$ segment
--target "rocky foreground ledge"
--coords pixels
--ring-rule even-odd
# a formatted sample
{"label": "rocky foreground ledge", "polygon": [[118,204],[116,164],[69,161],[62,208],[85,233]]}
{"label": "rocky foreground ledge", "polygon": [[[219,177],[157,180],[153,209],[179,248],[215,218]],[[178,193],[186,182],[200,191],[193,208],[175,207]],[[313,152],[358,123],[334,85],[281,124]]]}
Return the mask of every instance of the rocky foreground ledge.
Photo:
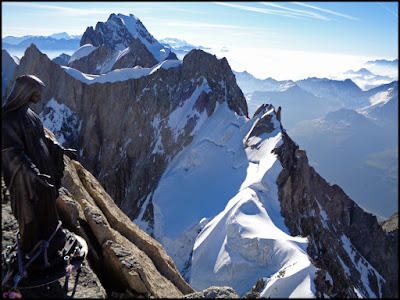
{"label": "rocky foreground ledge", "polygon": [[[130,298],[134,297],[147,298],[179,298],[196,292],[181,276],[174,263],[160,244],[136,225],[121,211],[92,174],[87,171],[79,162],[71,160],[64,155],[65,169],[60,196],[57,200],[57,206],[63,226],[73,232],[85,238],[88,243],[89,253],[79,278],[74,298]],[[18,225],[12,214],[10,205],[6,190],[2,181],[2,249],[14,243]],[[22,296],[31,298],[57,298],[70,296],[72,292],[64,293],[63,286],[65,278],[46,286],[38,288],[21,290]],[[71,276],[69,286],[73,288],[76,272]],[[48,131],[49,136],[54,136]]]}

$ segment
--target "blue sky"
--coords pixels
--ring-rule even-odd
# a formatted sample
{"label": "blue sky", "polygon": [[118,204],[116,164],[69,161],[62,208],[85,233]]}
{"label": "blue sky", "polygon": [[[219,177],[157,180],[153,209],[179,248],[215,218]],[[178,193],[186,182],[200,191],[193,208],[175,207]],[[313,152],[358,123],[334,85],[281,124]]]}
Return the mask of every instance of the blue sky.
{"label": "blue sky", "polygon": [[[304,62],[295,68],[306,68],[313,59],[331,60],[330,71],[334,65],[333,61],[341,57],[344,64],[374,58],[395,59],[398,55],[398,2],[392,2],[24,2],[6,2],[2,3],[2,36],[45,35],[64,31],[70,34],[82,34],[88,26],[95,26],[98,21],[105,22],[111,13],[133,14],[139,18],[151,34],[157,39],[173,37],[185,40],[192,44],[212,47],[214,49],[225,47],[230,50],[227,56],[238,69],[251,69],[259,77],[267,76],[266,68],[275,62],[274,69],[278,68],[278,62],[289,66],[303,58]],[[256,60],[270,62],[256,68]],[[245,54],[252,56],[253,62],[249,63],[249,58],[242,59]],[[291,75],[288,73],[281,78]]]}

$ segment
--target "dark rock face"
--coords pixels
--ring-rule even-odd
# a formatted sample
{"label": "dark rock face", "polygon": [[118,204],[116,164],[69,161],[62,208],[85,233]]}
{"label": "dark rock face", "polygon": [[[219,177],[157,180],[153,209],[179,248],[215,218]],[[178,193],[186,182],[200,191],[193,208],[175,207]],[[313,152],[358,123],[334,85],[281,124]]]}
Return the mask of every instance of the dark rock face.
{"label": "dark rock face", "polygon": [[104,64],[108,62],[113,58],[115,51],[106,46],[100,46],[88,55],[81,58],[72,62],[69,66],[87,74],[101,74],[101,68]]}
{"label": "dark rock face", "polygon": [[81,38],[80,42],[80,46],[87,45],[85,44],[90,44],[94,46],[99,46],[100,44],[99,39],[93,27],[91,26],[89,26],[84,33]]}
{"label": "dark rock face", "polygon": [[[229,108],[238,114],[248,117],[248,108],[242,92],[236,83],[235,77],[225,57],[220,60],[216,59],[215,55],[208,54],[201,50],[192,50],[183,58],[183,64],[186,68],[182,69],[186,72],[182,75],[193,77],[204,76],[209,84],[212,90],[217,89],[219,97],[223,97],[218,102],[227,101]],[[212,103],[216,101],[210,99]],[[211,106],[212,110],[213,112],[213,106]]]}
{"label": "dark rock face", "polygon": [[54,62],[62,66],[68,66],[70,58],[71,58],[71,56],[67,54],[64,53],[59,56],[53,59]]}
{"label": "dark rock face", "polygon": [[129,46],[129,49],[126,54],[121,54],[120,50],[113,50],[105,45],[100,46],[88,55],[72,62],[69,66],[87,74],[102,74],[107,73],[113,70],[127,68],[133,68],[137,66],[145,68],[151,67],[157,64],[158,62],[145,46],[139,39],[135,39]]}
{"label": "dark rock face", "polygon": [[133,43],[129,45],[130,51],[116,62],[116,63],[112,68],[112,70],[126,68],[132,68],[136,66],[144,67],[144,68],[148,67],[152,67],[158,63],[154,57],[143,44],[139,39],[135,39]]}
{"label": "dark rock face", "polygon": [[[76,128],[75,145],[70,144],[72,137],[66,141],[65,146],[80,149],[80,161],[96,177],[122,210],[132,219],[137,218],[142,210],[141,219],[152,222],[153,208],[151,200],[152,194],[169,161],[184,147],[188,145],[193,138],[191,134],[203,112],[209,116],[213,113],[217,103],[227,102],[229,107],[239,115],[247,115],[247,105],[244,97],[226,60],[217,58],[200,50],[195,50],[187,55],[180,66],[166,70],[161,68],[148,76],[118,82],[88,85],[70,76],[59,66],[42,54],[32,44],[22,59],[15,76],[23,74],[33,74],[39,77],[46,85],[42,100],[34,108],[39,113],[44,111],[49,100],[53,98],[59,103],[63,103],[73,111],[81,121],[80,128]],[[183,108],[187,101],[194,101],[190,111],[182,114],[183,120],[176,126],[176,120],[169,120],[171,113]],[[204,93],[198,92],[204,89]]]}
{"label": "dark rock face", "polygon": [[[308,236],[310,241],[307,250],[316,267],[320,269],[316,281],[317,297],[325,295],[332,297],[357,297],[355,290],[368,297],[380,296],[381,291],[383,297],[397,297],[398,293],[398,259],[398,237],[386,234],[379,225],[375,217],[365,212],[343,192],[339,186],[335,185],[331,186],[308,165],[308,161],[305,151],[299,150],[297,145],[284,133],[284,144],[275,150],[284,169],[278,177],[279,197],[281,204],[281,212],[292,235]],[[328,279],[327,271],[332,280]]]}
{"label": "dark rock face", "polygon": [[124,44],[125,47],[134,42],[134,38],[129,32],[125,25],[122,22],[115,14],[111,14],[108,21],[112,20],[116,25],[117,39],[110,38],[114,32],[105,22],[98,22],[94,30],[92,26],[87,28],[80,41],[80,46],[87,44],[91,44],[96,47],[104,45],[108,46],[111,49],[116,49],[116,44]]}

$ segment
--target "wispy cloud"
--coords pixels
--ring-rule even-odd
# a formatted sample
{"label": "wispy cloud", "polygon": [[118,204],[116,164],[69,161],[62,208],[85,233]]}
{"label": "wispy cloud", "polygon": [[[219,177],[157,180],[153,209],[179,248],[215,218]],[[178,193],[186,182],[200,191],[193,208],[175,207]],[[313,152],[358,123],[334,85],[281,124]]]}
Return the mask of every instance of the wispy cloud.
{"label": "wispy cloud", "polygon": [[398,14],[382,4],[383,3],[378,2],[378,4],[392,14],[397,18],[398,18]]}
{"label": "wispy cloud", "polygon": [[296,9],[285,7],[277,4],[266,2],[260,2],[264,5],[281,9],[286,10],[290,12],[295,15],[306,17],[308,17],[320,19],[329,21],[330,19],[317,13],[309,11]]}
{"label": "wispy cloud", "polygon": [[268,9],[250,6],[246,6],[242,5],[229,3],[223,2],[213,2],[216,4],[230,7],[235,8],[242,10],[249,11],[257,12],[267,14],[276,15],[280,15],[286,17],[300,19],[304,19],[303,17],[298,14],[295,14],[291,12],[285,11]]}
{"label": "wispy cloud", "polygon": [[267,2],[262,2],[260,3],[266,6],[276,8],[274,9],[268,9],[259,7],[249,6],[237,4],[222,2],[213,2],[216,4],[230,7],[246,11],[250,11],[267,14],[276,15],[292,18],[301,19],[310,19],[310,18],[323,20],[326,21],[331,21],[330,18],[314,11],[317,10],[329,14],[346,18],[351,20],[358,21],[359,19],[355,17],[337,12],[330,10],[317,7],[312,5],[296,2],[291,3],[308,8],[312,10],[296,9],[292,8],[278,4]]}
{"label": "wispy cloud", "polygon": [[64,7],[60,6],[56,6],[31,2],[4,2],[3,1],[2,6],[11,6],[15,7],[34,8],[46,10],[54,12],[60,12],[68,16],[73,16],[94,15],[108,13],[109,13],[109,9],[100,9],[93,7],[87,9],[79,8],[80,9],[74,8]]}
{"label": "wispy cloud", "polygon": [[171,26],[187,27],[204,28],[224,29],[238,29],[242,27],[234,25],[217,24],[213,24],[201,22],[181,22],[171,21],[167,21],[163,24]]}
{"label": "wispy cloud", "polygon": [[330,10],[321,8],[308,4],[297,2],[291,2],[297,5],[310,8],[327,13],[345,18],[356,21],[359,21],[359,19],[355,17],[348,15],[340,13]]}
{"label": "wispy cloud", "polygon": [[[273,29],[267,28],[263,28],[252,26],[244,26],[234,25],[220,24],[201,22],[190,22],[180,21],[162,20],[163,24],[166,26],[189,27],[211,29],[209,28],[216,29],[231,29],[236,31],[237,32],[241,31],[245,32],[249,32],[249,31],[253,32],[257,31],[260,33],[266,34],[266,33],[270,34],[274,34],[277,32]],[[156,19],[156,21],[161,21],[160,19]]]}
{"label": "wispy cloud", "polygon": [[182,8],[167,6],[169,7],[165,7],[164,9],[172,11],[176,11],[181,12],[195,14],[207,14],[209,13],[205,11],[193,10]]}

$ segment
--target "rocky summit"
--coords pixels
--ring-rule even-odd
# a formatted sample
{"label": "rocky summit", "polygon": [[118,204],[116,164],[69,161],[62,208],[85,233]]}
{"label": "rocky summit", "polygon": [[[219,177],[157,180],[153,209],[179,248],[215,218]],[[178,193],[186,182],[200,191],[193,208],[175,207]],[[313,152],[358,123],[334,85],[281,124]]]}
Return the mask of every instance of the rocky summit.
{"label": "rocky summit", "polygon": [[58,206],[64,224],[85,238],[90,246],[89,261],[108,295],[156,297],[270,297],[277,298],[300,297],[398,297],[398,231],[392,229],[393,222],[379,224],[374,216],[364,211],[337,186],[329,184],[309,165],[306,152],[289,137],[282,123],[286,111],[264,103],[250,119],[246,101],[227,60],[199,50],[192,50],[182,60],[172,59],[160,60],[150,46],[153,40],[136,17],[112,14],[107,22],[97,24],[96,29],[88,28],[81,41],[82,46],[71,58],[68,66],[61,66],[50,60],[32,44],[14,71],[13,79],[22,74],[34,74],[45,83],[43,100],[34,106],[44,124],[64,146],[78,149],[79,162],[65,158],[66,168]]}

